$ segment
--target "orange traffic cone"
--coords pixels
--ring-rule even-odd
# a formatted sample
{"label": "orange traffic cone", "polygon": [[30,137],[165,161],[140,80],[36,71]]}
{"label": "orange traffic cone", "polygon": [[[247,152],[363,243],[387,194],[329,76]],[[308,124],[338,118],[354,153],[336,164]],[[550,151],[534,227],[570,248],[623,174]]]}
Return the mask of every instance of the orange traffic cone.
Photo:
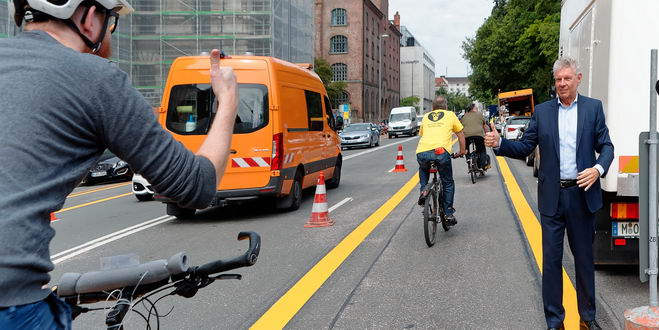
{"label": "orange traffic cone", "polygon": [[52,222],[60,220],[59,217],[58,219],[54,212],[51,212],[50,215],[50,221]]}
{"label": "orange traffic cone", "polygon": [[398,153],[397,155],[395,167],[393,171],[391,172],[405,172],[409,171],[405,168],[404,162],[404,159],[402,151],[402,145],[399,145],[398,148]]}
{"label": "orange traffic cone", "polygon": [[326,191],[324,174],[321,170],[318,180],[314,201],[312,208],[312,213],[310,218],[304,227],[324,227],[333,225],[334,221],[330,219],[329,214],[326,196]]}

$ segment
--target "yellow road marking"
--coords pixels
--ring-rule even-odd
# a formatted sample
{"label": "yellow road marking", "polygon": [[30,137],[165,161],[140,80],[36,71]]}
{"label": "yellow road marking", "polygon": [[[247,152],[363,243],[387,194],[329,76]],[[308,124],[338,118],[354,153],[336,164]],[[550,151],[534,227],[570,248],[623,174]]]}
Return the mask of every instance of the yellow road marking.
{"label": "yellow road marking", "polygon": [[[504,157],[496,157],[507,189],[514,207],[522,226],[540,271],[542,272],[542,233],[540,223],[528,203],[506,161]],[[577,305],[576,291],[564,268],[563,269],[563,302],[566,312],[564,323],[566,330],[579,329],[579,317]]]}
{"label": "yellow road marking", "polygon": [[62,209],[58,211],[54,212],[55,213],[59,213],[72,210],[91,205],[111,200],[127,196],[132,194],[132,192],[122,194],[90,202],[70,207]]}
{"label": "yellow road marking", "polygon": [[418,183],[418,177],[416,173],[404,186],[346,237],[312,268],[252,325],[251,329],[281,329],[289,322],[323,284],[345,260],[384,219],[412,190]]}
{"label": "yellow road marking", "polygon": [[67,198],[75,197],[100,191],[101,191],[122,187],[127,186],[131,184],[131,182],[127,182],[129,183],[123,183],[97,188],[87,190],[75,193],[73,193],[67,196]]}

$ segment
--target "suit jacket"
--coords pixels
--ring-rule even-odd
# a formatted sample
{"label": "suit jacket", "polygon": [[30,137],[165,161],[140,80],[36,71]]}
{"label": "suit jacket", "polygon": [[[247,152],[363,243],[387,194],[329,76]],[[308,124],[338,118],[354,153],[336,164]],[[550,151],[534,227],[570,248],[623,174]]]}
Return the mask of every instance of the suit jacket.
{"label": "suit jacket", "polygon": [[[560,186],[560,158],[558,119],[558,113],[559,107],[557,99],[552,99],[537,106],[527,129],[524,133],[522,139],[518,141],[501,140],[499,149],[494,151],[498,155],[522,159],[534,151],[535,147],[539,145],[540,157],[540,164],[538,174],[538,205],[540,213],[546,216],[553,216],[557,214]],[[578,172],[598,164],[604,169],[605,176],[614,157],[614,147],[610,139],[601,100],[578,95],[578,111],[576,160]],[[593,213],[602,208],[602,196],[599,179],[587,191],[583,191],[589,211]],[[595,157],[598,152],[600,157]]]}

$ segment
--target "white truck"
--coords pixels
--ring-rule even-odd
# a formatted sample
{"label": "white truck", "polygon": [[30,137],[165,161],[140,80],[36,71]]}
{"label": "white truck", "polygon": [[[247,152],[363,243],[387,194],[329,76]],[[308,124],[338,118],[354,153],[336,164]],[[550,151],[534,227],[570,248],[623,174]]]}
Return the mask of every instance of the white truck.
{"label": "white truck", "polygon": [[417,112],[415,107],[408,106],[404,107],[399,107],[391,109],[388,126],[388,137],[390,138],[405,135],[412,136],[417,135],[420,129],[420,123],[417,123]]}
{"label": "white truck", "polygon": [[578,93],[602,100],[610,135],[615,149],[615,158],[606,177],[601,179],[604,207],[596,214],[594,254],[596,264],[638,264],[638,237],[639,233],[638,218],[638,176],[639,136],[640,132],[649,130],[650,64],[650,49],[659,48],[659,21],[655,17],[659,12],[659,0],[563,0],[561,10],[559,56],[569,55],[579,61],[584,76]]}

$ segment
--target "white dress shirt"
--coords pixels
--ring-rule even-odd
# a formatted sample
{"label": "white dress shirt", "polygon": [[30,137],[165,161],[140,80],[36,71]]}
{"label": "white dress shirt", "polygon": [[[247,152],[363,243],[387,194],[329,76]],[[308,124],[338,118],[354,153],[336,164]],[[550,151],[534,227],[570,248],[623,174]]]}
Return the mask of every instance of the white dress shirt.
{"label": "white dress shirt", "polygon": [[[560,157],[560,180],[567,180],[576,179],[578,175],[576,156],[578,124],[578,94],[568,106],[563,105],[558,98],[559,105],[558,114],[559,143]],[[594,166],[599,172],[600,176],[604,173],[603,169],[598,163]]]}

